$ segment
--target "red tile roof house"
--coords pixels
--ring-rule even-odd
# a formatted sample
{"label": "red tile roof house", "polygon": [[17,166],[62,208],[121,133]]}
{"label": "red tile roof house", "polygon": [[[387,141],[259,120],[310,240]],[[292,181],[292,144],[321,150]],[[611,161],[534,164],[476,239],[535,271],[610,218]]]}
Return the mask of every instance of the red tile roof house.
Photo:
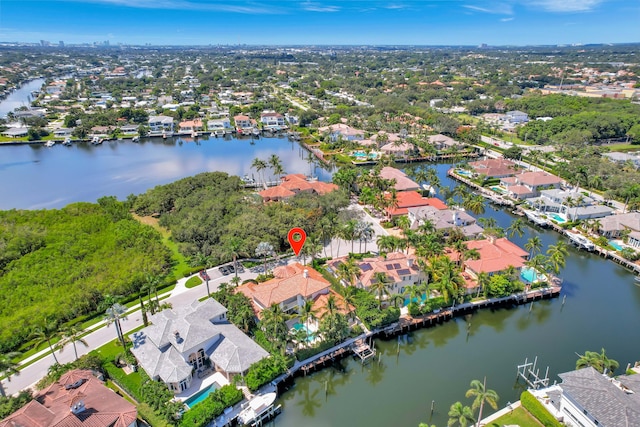
{"label": "red tile roof house", "polygon": [[[360,270],[354,286],[368,290],[375,281],[374,276],[376,272],[381,272],[386,274],[389,280],[390,290],[390,294],[400,294],[404,293],[407,286],[418,284],[426,280],[426,275],[418,266],[416,260],[416,256],[412,254],[409,255],[399,252],[388,253],[386,257],[379,257],[365,258],[357,263]],[[332,274],[336,276],[340,265],[346,261],[347,257],[341,257],[327,262],[327,268]],[[342,284],[348,286],[347,282]]]}
{"label": "red tile roof house", "polygon": [[336,190],[339,188],[337,185],[320,181],[309,181],[305,175],[301,174],[290,174],[283,177],[280,185],[263,190],[258,193],[262,198],[264,202],[285,200],[299,193],[304,192],[313,193],[323,195]]}
{"label": "red tile roof house", "polygon": [[179,123],[179,132],[184,133],[190,133],[196,131],[202,131],[204,128],[202,121],[203,120],[197,119],[193,120],[184,121]]}
{"label": "red tile roof house", "polygon": [[398,169],[391,167],[386,166],[381,169],[379,176],[384,179],[391,180],[395,180],[394,188],[398,191],[413,191],[421,189],[418,184],[412,180],[408,178],[406,174],[402,171]]}
{"label": "red tile roof house", "polygon": [[244,115],[236,115],[235,117],[234,115],[234,120],[236,128],[239,129],[251,128],[252,126],[251,120],[248,116]]}
{"label": "red tile roof house", "polygon": [[33,400],[0,422],[0,427],[133,427],[137,426],[137,411],[135,406],[108,388],[88,370],[73,370],[66,373],[55,383],[36,394]]}
{"label": "red tile roof house", "polygon": [[502,159],[486,159],[488,160],[475,161],[468,164],[474,171],[477,175],[483,175],[489,178],[500,178],[512,176],[516,173],[516,164],[510,160]]}
{"label": "red tile roof house", "polygon": [[478,260],[470,259],[464,261],[465,271],[469,273],[475,278],[482,272],[492,275],[505,271],[508,267],[513,266],[519,272],[523,266],[528,256],[527,252],[515,244],[504,238],[488,238],[490,239],[466,241],[466,245],[468,249],[475,249],[479,252],[480,256]]}
{"label": "red tile roof house", "polygon": [[358,141],[364,139],[364,131],[357,129],[351,127],[345,124],[335,124],[330,126],[320,127],[318,130],[320,134],[328,134],[331,140],[331,141],[335,142],[341,136],[343,139],[351,141]]}
{"label": "red tile roof house", "polygon": [[297,313],[307,300],[314,300],[320,296],[329,294],[331,285],[322,275],[310,266],[305,266],[295,263],[273,269],[274,278],[262,283],[255,283],[249,282],[238,287],[236,291],[244,294],[251,300],[254,310],[259,318],[261,312],[274,304],[278,304],[284,312]]}
{"label": "red tile roof house", "polygon": [[541,171],[536,172],[524,172],[509,178],[502,178],[501,183],[507,190],[514,199],[522,199],[539,196],[541,189],[559,188],[562,182],[562,179],[554,175]]}
{"label": "red tile roof house", "polygon": [[[402,191],[397,193],[397,207],[386,208],[387,217],[392,218],[408,214],[408,209],[411,208],[423,206],[432,206],[438,209],[447,209],[447,205],[438,198],[432,198],[422,197],[417,191]],[[389,193],[388,198],[392,197]]]}

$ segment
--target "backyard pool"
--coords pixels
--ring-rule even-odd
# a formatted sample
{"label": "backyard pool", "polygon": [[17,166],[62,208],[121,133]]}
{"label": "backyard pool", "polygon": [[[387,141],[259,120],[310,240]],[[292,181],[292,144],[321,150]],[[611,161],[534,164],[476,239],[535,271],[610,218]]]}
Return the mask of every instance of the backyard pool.
{"label": "backyard pool", "polygon": [[217,389],[217,384],[212,382],[209,386],[192,396],[184,402],[191,409],[193,406],[207,398],[208,395],[213,392]]}
{"label": "backyard pool", "polygon": [[534,269],[526,267],[525,267],[521,269],[521,271],[520,275],[523,280],[529,283],[533,283],[537,278],[537,275]]}
{"label": "backyard pool", "polygon": [[408,297],[404,299],[404,302],[403,306],[407,306],[411,303],[409,302],[414,302],[422,304],[423,303],[426,301],[426,294],[421,294],[423,295],[419,298],[411,298],[413,299],[408,298]]}
{"label": "backyard pool", "polygon": [[307,335],[306,341],[309,342],[313,341],[315,338],[315,334],[311,331],[303,324],[299,323],[295,323],[292,328],[292,332],[302,330],[306,331],[306,335]]}
{"label": "backyard pool", "polygon": [[354,151],[353,153],[352,151],[352,156],[361,161],[368,160],[366,159],[374,160],[378,157],[377,153],[373,152],[367,154],[366,152],[362,151]]}
{"label": "backyard pool", "polygon": [[566,219],[562,218],[562,217],[555,213],[548,213],[549,218],[550,217],[559,223],[563,223],[566,222]]}
{"label": "backyard pool", "polygon": [[494,186],[490,187],[493,191],[498,193],[501,194],[501,195],[506,193],[506,190],[501,187],[497,186]]}
{"label": "backyard pool", "polygon": [[456,174],[463,176],[470,177],[472,176],[472,172],[462,169],[458,169],[454,172],[456,172]]}
{"label": "backyard pool", "polygon": [[622,246],[615,241],[613,240],[608,241],[609,245],[616,249],[618,251],[622,250],[623,249]]}

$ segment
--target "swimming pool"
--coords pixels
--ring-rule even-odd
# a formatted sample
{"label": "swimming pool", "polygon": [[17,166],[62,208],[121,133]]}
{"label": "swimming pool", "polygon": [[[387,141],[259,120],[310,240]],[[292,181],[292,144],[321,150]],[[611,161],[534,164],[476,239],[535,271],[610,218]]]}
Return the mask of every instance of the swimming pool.
{"label": "swimming pool", "polygon": [[302,330],[306,331],[306,335],[307,335],[306,341],[309,342],[313,341],[315,338],[315,334],[311,331],[303,324],[299,323],[295,323],[292,328],[291,332]]}
{"label": "swimming pool", "polygon": [[422,304],[423,303],[426,301],[426,294],[421,294],[423,295],[419,298],[415,298],[409,299],[408,297],[404,299],[404,302],[403,306],[407,306],[411,303],[409,302],[414,302]]}
{"label": "swimming pool", "polygon": [[548,213],[548,216],[555,220],[556,221],[560,223],[562,223],[566,222],[566,219],[562,218],[562,217],[555,213]]}
{"label": "swimming pool", "polygon": [[536,272],[533,268],[525,267],[521,269],[521,271],[520,275],[523,280],[529,283],[533,283],[537,280],[538,276]]}
{"label": "swimming pool", "polygon": [[613,240],[608,241],[609,245],[616,249],[618,251],[622,250],[623,249],[622,246],[615,241]]}
{"label": "swimming pool", "polygon": [[459,175],[470,177],[472,176],[472,172],[462,169],[457,169],[456,172]]}
{"label": "swimming pool", "polygon": [[502,187],[496,186],[490,187],[492,190],[500,194],[505,194],[506,192]]}
{"label": "swimming pool", "polygon": [[366,152],[362,151],[355,151],[350,154],[358,160],[375,159],[379,156],[376,152],[371,152],[367,154]]}
{"label": "swimming pool", "polygon": [[210,393],[214,392],[217,388],[217,383],[213,383],[189,398],[184,403],[190,408],[206,399]]}

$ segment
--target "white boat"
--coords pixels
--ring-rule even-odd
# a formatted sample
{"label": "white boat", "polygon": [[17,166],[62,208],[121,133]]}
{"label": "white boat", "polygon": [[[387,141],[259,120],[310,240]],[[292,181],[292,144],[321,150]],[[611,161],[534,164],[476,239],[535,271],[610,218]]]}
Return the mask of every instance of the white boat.
{"label": "white boat", "polygon": [[102,144],[103,143],[103,139],[99,138],[98,136],[94,136],[92,139],[91,144],[96,145]]}
{"label": "white boat", "polygon": [[47,147],[51,147],[55,145],[55,141],[54,140],[50,140],[44,143],[46,144],[43,144]]}
{"label": "white boat", "polygon": [[64,141],[63,140],[62,145],[67,146],[71,146],[72,144],[71,138],[70,137],[66,137]]}
{"label": "white boat", "polygon": [[132,138],[132,142],[135,143],[139,143],[140,139],[140,137],[139,136],[135,136]]}
{"label": "white boat", "polygon": [[246,405],[247,405],[238,416],[238,420],[239,424],[250,425],[256,423],[267,416],[273,409],[273,404],[277,396],[276,392],[272,392],[256,396],[249,401]]}
{"label": "white boat", "polygon": [[586,250],[591,251],[595,249],[595,244],[584,236],[576,233],[566,232],[566,234],[572,243],[576,245],[577,247],[582,248]]}
{"label": "white boat", "polygon": [[545,227],[549,225],[549,221],[547,219],[543,218],[541,214],[537,212],[534,211],[524,210],[526,217],[537,225],[542,226],[540,227]]}
{"label": "white boat", "polygon": [[260,134],[260,130],[257,128],[253,128],[252,133],[254,134],[252,135],[259,136]]}
{"label": "white boat", "polygon": [[226,133],[224,129],[217,129],[214,131],[214,135],[217,136],[225,136]]}

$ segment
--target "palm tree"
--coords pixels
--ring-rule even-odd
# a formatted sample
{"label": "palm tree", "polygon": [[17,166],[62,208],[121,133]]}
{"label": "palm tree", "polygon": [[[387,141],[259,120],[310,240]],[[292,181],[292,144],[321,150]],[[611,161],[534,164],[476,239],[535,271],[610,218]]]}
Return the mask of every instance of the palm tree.
{"label": "palm tree", "polygon": [[378,295],[379,309],[383,308],[382,307],[382,301],[385,295],[389,295],[389,288],[390,280],[386,273],[382,272],[376,272],[373,276],[370,287],[370,291]]}
{"label": "palm tree", "polygon": [[446,256],[439,256],[432,261],[433,275],[437,288],[448,303],[453,298],[457,298],[460,287],[464,282],[455,263]]}
{"label": "palm tree", "polygon": [[33,341],[33,346],[36,348],[45,343],[47,343],[56,364],[60,364],[55,354],[55,350],[60,347],[60,343],[53,344],[52,341],[57,341],[61,336],[61,332],[57,329],[57,325],[54,323],[48,323],[45,319],[45,322],[42,326],[38,327],[32,332],[31,337]]}
{"label": "palm tree", "polygon": [[[20,365],[14,360],[21,356],[21,353],[17,352],[9,352],[0,354],[0,374],[5,377],[9,383],[11,376],[20,374],[20,371],[18,369]],[[0,394],[2,397],[6,397],[6,393],[0,381]]]}
{"label": "palm tree", "polygon": [[[260,177],[261,171],[267,168],[268,167],[267,163],[263,160],[256,158],[255,158],[252,163],[251,168],[255,168],[257,172],[259,177]],[[262,180],[264,183],[264,176]]]}
{"label": "palm tree", "polygon": [[260,242],[257,246],[255,252],[256,256],[263,258],[264,271],[265,275],[267,273],[266,262],[266,258],[274,253],[274,249],[272,244],[268,242]]}
{"label": "palm tree", "polygon": [[76,325],[72,325],[64,328],[62,332],[62,340],[61,344],[63,347],[67,343],[72,343],[74,350],[75,358],[77,361],[78,357],[76,342],[82,343],[85,347],[88,347],[88,344],[85,339],[82,338],[83,329]]}
{"label": "palm tree", "polygon": [[479,427],[482,418],[483,408],[485,403],[489,404],[493,409],[497,409],[497,404],[499,397],[497,393],[493,390],[487,390],[486,387],[486,376],[483,383],[478,380],[472,380],[470,384],[471,388],[465,394],[466,398],[473,397],[474,399],[471,409],[475,409],[479,408],[477,427]]}
{"label": "palm tree", "polygon": [[477,195],[471,194],[463,199],[463,203],[462,204],[464,208],[468,210],[477,215],[485,214],[485,203],[484,199],[481,195]]}
{"label": "palm tree", "polygon": [[539,236],[533,236],[525,243],[524,247],[528,252],[529,250],[529,258],[532,258],[536,252],[540,252],[542,245],[542,243]]}
{"label": "palm tree", "polygon": [[122,320],[126,320],[127,318],[126,314],[127,308],[119,303],[115,303],[105,311],[105,319],[107,327],[112,323],[114,323],[116,328],[117,335],[124,349],[126,349],[126,345],[120,321]]}
{"label": "palm tree", "polygon": [[477,294],[477,298],[483,290],[487,288],[486,287],[490,282],[491,277],[490,276],[487,272],[479,272],[477,276],[477,285],[478,289]]}
{"label": "palm tree", "polygon": [[228,255],[232,257],[235,274],[236,279],[238,277],[237,258],[239,256],[244,252],[244,241],[238,237],[232,236],[224,241],[224,250]]}
{"label": "palm tree", "polygon": [[520,218],[515,218],[517,219],[513,220],[509,227],[507,227],[506,231],[508,235],[512,238],[516,235],[520,237],[522,237],[524,233],[524,221]]}
{"label": "palm tree", "polygon": [[353,258],[347,258],[347,260],[339,265],[337,269],[338,277],[349,285],[354,286],[359,273],[361,271],[359,266],[358,266]]}
{"label": "palm tree", "polygon": [[449,418],[447,426],[451,427],[457,424],[461,427],[467,427],[468,425],[472,425],[476,421],[474,417],[472,408],[467,406],[463,406],[461,402],[458,401],[451,405],[450,409],[448,413]]}
{"label": "palm tree", "polygon": [[390,252],[394,250],[395,248],[395,240],[396,240],[395,236],[385,235],[381,235],[377,238],[376,242],[379,251],[384,252]]}
{"label": "palm tree", "polygon": [[[154,274],[148,273],[146,276],[146,288],[148,291],[148,299],[151,303],[151,293],[154,293],[157,307],[158,305],[159,307],[158,288],[161,282],[160,276]],[[155,310],[153,310],[151,314],[155,314]]]}
{"label": "palm tree", "polygon": [[300,313],[300,317],[305,327],[306,338],[305,342],[308,342],[308,336],[309,326],[308,328],[309,321],[317,319],[315,310],[313,308],[313,300],[309,299],[311,300],[306,300],[301,308]]}
{"label": "palm tree", "polygon": [[276,154],[272,154],[269,159],[268,162],[269,166],[273,171],[275,177],[284,173],[284,171],[281,160]]}
{"label": "palm tree", "polygon": [[613,372],[619,367],[619,363],[616,360],[610,359],[606,356],[605,350],[603,347],[600,353],[589,351],[585,351],[585,355],[579,355],[578,353],[579,358],[576,362],[576,369],[580,369],[591,366],[599,372],[604,373],[606,372],[608,376],[613,376]]}
{"label": "palm tree", "polygon": [[564,268],[566,261],[566,257],[568,254],[567,246],[563,241],[559,241],[556,245],[550,245],[547,250],[548,260],[552,269],[555,274],[558,274],[561,268]]}
{"label": "palm tree", "polygon": [[274,303],[269,307],[262,311],[262,318],[261,325],[266,335],[266,337],[269,341],[273,342],[276,347],[280,347],[284,354],[284,352],[286,345],[288,333],[286,322],[291,316],[283,311],[279,304]]}

